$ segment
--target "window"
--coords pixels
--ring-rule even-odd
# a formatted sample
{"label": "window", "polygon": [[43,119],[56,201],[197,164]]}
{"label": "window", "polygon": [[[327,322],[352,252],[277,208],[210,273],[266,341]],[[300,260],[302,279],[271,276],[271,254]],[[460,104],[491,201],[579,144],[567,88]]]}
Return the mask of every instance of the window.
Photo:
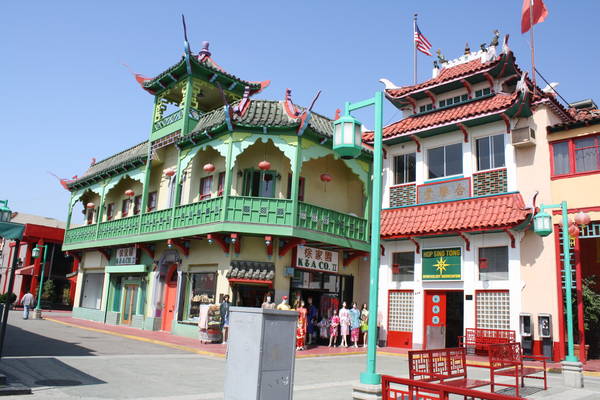
{"label": "window", "polygon": [[501,246],[499,247],[485,247],[479,248],[479,280],[508,280],[508,246]]}
{"label": "window", "polygon": [[491,89],[489,88],[485,88],[480,90],[475,91],[475,97],[481,97],[487,95],[488,95],[491,93]]}
{"label": "window", "polygon": [[134,215],[138,215],[140,213],[141,205],[142,195],[139,195],[134,197],[133,213]]}
{"label": "window", "polygon": [[215,272],[211,272],[207,273],[189,273],[189,287],[188,294],[189,302],[188,319],[196,319],[199,317],[200,307],[201,304],[215,304],[216,289],[217,277]]}
{"label": "window", "polygon": [[276,171],[262,171],[250,169],[246,169],[244,172],[243,185],[243,191],[242,189],[243,196],[261,197],[272,198],[275,196],[275,185]]}
{"label": "window", "polygon": [[154,192],[150,192],[148,195],[148,202],[147,211],[150,212],[155,210],[157,206],[157,193],[155,190]]}
{"label": "window", "polygon": [[485,329],[510,329],[510,306],[509,291],[478,291],[476,294],[476,328]]}
{"label": "window", "polygon": [[592,172],[600,172],[600,135],[595,135],[558,142],[552,144],[553,161],[553,176]]}
{"label": "window", "polygon": [[225,181],[225,172],[220,172],[218,176],[218,192],[217,196],[222,196],[224,191]]}
{"label": "window", "polygon": [[401,252],[399,253],[393,253],[392,258],[392,281],[414,281],[414,252]]}
{"label": "window", "polygon": [[106,217],[107,215],[107,221],[109,221],[113,219],[114,217],[114,203],[109,203],[107,206]]}
{"label": "window", "polygon": [[433,108],[433,104],[431,103],[426,105],[420,106],[419,111],[420,112],[431,111]]}
{"label": "window", "polygon": [[213,176],[209,176],[201,178],[200,183],[200,200],[203,200],[208,199],[211,197],[212,177]]}
{"label": "window", "polygon": [[[305,179],[304,177],[300,177],[298,192],[298,200],[300,201],[304,201],[304,197]],[[286,199],[291,199],[292,183],[292,174],[288,174],[287,196]]]}
{"label": "window", "polygon": [[392,290],[389,291],[388,320],[388,331],[413,332],[414,308],[414,296],[413,291],[402,291]]}
{"label": "window", "polygon": [[86,217],[86,222],[88,225],[93,224],[94,214],[94,209],[92,208],[87,208],[85,209]]}
{"label": "window", "polygon": [[450,145],[429,149],[427,153],[428,163],[429,179],[433,179],[448,176],[462,174],[462,143],[458,143]]}
{"label": "window", "polygon": [[127,216],[128,216],[129,212],[130,204],[130,199],[124,199],[123,201],[122,199],[121,217],[123,218]]}
{"label": "window", "polygon": [[477,164],[477,170],[485,170],[504,167],[505,165],[504,138],[503,134],[482,138],[476,140]]}
{"label": "window", "polygon": [[410,153],[405,155],[395,156],[394,159],[394,184],[402,184],[416,181],[415,180],[416,168],[416,153]]}

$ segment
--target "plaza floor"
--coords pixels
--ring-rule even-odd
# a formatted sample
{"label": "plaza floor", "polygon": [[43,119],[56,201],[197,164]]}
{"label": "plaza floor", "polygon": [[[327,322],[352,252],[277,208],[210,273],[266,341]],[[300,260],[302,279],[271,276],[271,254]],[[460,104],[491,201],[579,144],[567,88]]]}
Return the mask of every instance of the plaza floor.
{"label": "plaza floor", "polygon": [[[26,398],[39,399],[161,399],[186,400],[222,399],[225,369],[224,346],[219,344],[203,345],[193,339],[186,339],[158,332],[148,332],[122,327],[114,327],[72,319],[65,313],[48,313],[45,320],[22,320],[19,313],[11,312],[4,353],[0,365],[0,369],[12,379],[31,386],[34,394]],[[365,365],[364,349],[331,349],[324,347],[297,353],[294,382],[294,399],[350,399],[352,387]],[[600,399],[600,377],[585,376],[585,389],[575,390],[562,386],[562,375],[549,372],[549,390],[541,391],[531,388],[529,398],[566,399]],[[380,348],[377,371],[396,376],[407,376],[407,362],[404,354]],[[487,369],[469,368],[469,374],[476,378],[487,379]]]}

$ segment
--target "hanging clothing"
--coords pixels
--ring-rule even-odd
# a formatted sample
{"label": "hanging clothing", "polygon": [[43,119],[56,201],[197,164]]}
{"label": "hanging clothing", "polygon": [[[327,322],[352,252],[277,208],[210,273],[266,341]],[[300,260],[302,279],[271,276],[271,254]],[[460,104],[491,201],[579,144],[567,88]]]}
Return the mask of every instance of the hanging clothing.
{"label": "hanging clothing", "polygon": [[339,310],[340,326],[340,333],[342,336],[350,334],[349,333],[350,321],[350,317],[349,310],[346,308],[342,308]]}
{"label": "hanging clothing", "polygon": [[351,341],[353,342],[357,342],[359,338],[360,329],[358,328],[352,328],[351,331]]}
{"label": "hanging clothing", "polygon": [[330,319],[329,330],[330,336],[337,336],[338,334],[338,328],[340,324],[340,320],[339,316],[335,315]]}
{"label": "hanging clothing", "polygon": [[326,339],[328,338],[329,324],[329,323],[325,317],[323,317],[323,318],[317,325],[319,329],[320,334],[320,338]]}

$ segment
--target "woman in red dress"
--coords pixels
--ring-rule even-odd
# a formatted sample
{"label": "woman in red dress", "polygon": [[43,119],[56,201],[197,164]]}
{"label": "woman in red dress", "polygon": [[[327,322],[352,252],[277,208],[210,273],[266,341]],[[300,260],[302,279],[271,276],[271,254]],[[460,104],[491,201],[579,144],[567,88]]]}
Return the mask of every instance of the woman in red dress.
{"label": "woman in red dress", "polygon": [[296,333],[296,350],[304,350],[306,333],[307,331],[307,311],[304,301],[300,301],[300,305],[296,310],[298,313],[298,319]]}

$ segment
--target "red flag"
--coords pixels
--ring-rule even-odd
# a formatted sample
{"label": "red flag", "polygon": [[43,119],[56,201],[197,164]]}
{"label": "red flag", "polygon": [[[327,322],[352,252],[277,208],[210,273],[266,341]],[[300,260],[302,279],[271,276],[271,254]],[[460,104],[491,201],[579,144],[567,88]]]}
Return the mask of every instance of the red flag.
{"label": "red flag", "polygon": [[[548,14],[548,10],[542,0],[524,0],[523,3],[522,12],[521,29],[522,33],[526,33],[532,28],[532,24],[534,25],[543,22],[546,18]],[[531,18],[530,11],[533,15],[533,18]]]}

